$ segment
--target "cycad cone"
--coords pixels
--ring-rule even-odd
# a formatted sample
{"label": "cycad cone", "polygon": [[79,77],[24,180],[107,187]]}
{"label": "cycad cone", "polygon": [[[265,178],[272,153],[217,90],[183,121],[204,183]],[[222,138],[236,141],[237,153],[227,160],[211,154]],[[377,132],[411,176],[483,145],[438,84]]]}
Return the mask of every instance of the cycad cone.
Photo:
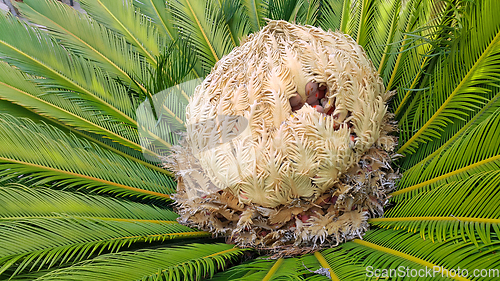
{"label": "cycad cone", "polygon": [[280,21],[271,21],[261,31],[248,37],[242,45],[220,60],[195,92],[187,108],[187,131],[183,144],[174,148],[168,166],[177,173],[179,183],[176,198],[181,223],[227,236],[228,240],[239,245],[270,250],[280,256],[299,254],[361,236],[367,228],[367,218],[382,214],[388,190],[392,189],[397,176],[390,167],[390,153],[395,145],[395,138],[387,134],[396,129],[385,104],[392,94],[385,91],[382,81],[362,48],[346,35]]}

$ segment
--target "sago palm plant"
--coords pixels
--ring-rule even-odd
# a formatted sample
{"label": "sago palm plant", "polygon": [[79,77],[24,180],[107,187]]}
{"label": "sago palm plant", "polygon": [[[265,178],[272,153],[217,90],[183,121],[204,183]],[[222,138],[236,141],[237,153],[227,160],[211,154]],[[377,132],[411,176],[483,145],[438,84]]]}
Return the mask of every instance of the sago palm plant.
{"label": "sago palm plant", "polygon": [[[224,280],[357,280],[384,277],[382,269],[399,270],[388,279],[428,280],[448,279],[477,280],[495,279],[495,270],[500,268],[500,123],[500,7],[495,0],[281,0],[277,1],[239,0],[81,0],[84,14],[54,0],[25,0],[17,5],[24,20],[6,14],[0,18],[0,279],[24,280],[194,280],[205,278]],[[387,92],[396,92],[387,104],[398,125],[398,141],[391,168],[402,175],[386,203],[383,216],[368,219],[369,229],[366,233],[310,254],[286,257],[277,250],[245,248],[230,244],[231,237],[212,237],[211,233],[179,224],[174,201],[177,185],[167,157],[176,144],[183,143],[181,132],[186,126],[185,108],[196,87],[221,59],[265,27],[270,20],[280,20],[345,33],[364,49]],[[226,205],[264,197],[253,189],[253,194],[239,193],[239,199],[224,201]],[[427,268],[440,273],[419,275]],[[308,214],[298,219],[311,222]]]}

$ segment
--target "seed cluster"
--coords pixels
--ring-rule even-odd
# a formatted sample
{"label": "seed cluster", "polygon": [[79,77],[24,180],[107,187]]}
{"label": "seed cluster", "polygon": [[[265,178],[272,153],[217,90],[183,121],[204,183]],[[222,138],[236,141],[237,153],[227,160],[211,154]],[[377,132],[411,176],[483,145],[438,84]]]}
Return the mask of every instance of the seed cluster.
{"label": "seed cluster", "polygon": [[254,247],[267,250],[281,256],[298,254],[359,237],[367,230],[367,218],[381,215],[387,200],[387,192],[393,188],[398,175],[390,166],[391,154],[397,140],[390,133],[397,128],[385,106],[392,93],[386,92],[381,80],[361,47],[346,35],[288,23],[283,21],[271,21],[261,31],[248,37],[245,42],[219,61],[212,71],[194,93],[187,108],[187,131],[182,144],[174,147],[166,166],[174,171],[178,178],[178,192],[175,197],[180,215],[179,222],[226,236],[229,241],[245,247]]}

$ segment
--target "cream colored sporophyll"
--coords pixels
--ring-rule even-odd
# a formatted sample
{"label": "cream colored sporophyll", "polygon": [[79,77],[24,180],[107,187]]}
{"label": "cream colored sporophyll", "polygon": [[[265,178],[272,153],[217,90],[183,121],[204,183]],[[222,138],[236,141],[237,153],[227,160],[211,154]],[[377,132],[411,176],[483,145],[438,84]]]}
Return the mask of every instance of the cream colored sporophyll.
{"label": "cream colored sporophyll", "polygon": [[192,96],[186,111],[187,130],[182,143],[174,148],[166,166],[175,171],[178,179],[178,192],[175,196],[180,216],[179,222],[225,236],[231,242],[243,247],[253,247],[270,251],[278,256],[300,254],[362,236],[368,227],[367,218],[382,215],[388,192],[394,188],[395,180],[400,176],[390,167],[391,155],[397,139],[389,134],[397,128],[385,104],[393,93],[386,92],[381,79],[362,48],[346,35],[336,32],[326,32],[319,28],[292,24],[284,21],[271,21],[260,32],[250,35],[242,44],[220,60]]}

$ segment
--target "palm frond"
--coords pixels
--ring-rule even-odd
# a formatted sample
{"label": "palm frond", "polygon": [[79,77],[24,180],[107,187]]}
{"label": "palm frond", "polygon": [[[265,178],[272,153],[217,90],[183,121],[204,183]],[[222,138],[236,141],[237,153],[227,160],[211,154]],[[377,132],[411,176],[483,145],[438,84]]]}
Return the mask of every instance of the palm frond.
{"label": "palm frond", "polygon": [[[171,146],[177,144],[180,139],[181,133],[186,131],[186,119],[185,110],[189,100],[188,93],[194,93],[195,88],[201,83],[201,79],[193,79],[166,89],[157,93],[152,97],[151,102],[145,100],[137,109],[138,127],[141,145],[145,151],[144,156],[152,161],[158,161],[158,156],[168,156]],[[156,116],[150,104],[152,103],[156,109]]]}
{"label": "palm frond", "polygon": [[[410,199],[402,202],[388,212],[384,218],[375,218],[370,220],[371,223],[382,227],[398,229],[406,229],[413,232],[419,232],[423,239],[429,238],[433,241],[445,241],[450,238],[460,236],[466,241],[472,241],[478,246],[477,235],[483,244],[488,245],[492,243],[492,237],[500,237],[500,211],[498,204],[500,193],[500,169],[479,173],[469,178],[443,185],[426,193],[421,193]],[[497,235],[491,235],[492,230]]]}
{"label": "palm frond", "polygon": [[[6,60],[12,63],[24,71],[37,76],[44,76],[48,79],[41,79],[35,80],[46,88],[44,100],[63,109],[73,116],[69,124],[76,127],[108,138],[125,146],[140,151],[144,151],[141,146],[137,129],[136,112],[137,100],[131,99],[125,87],[115,81],[94,64],[78,56],[74,56],[68,53],[51,38],[39,30],[22,23],[16,19],[0,17],[0,22],[7,27],[8,32],[3,32],[0,36],[0,52],[6,56]],[[160,138],[150,132],[146,132],[152,137],[162,142]],[[154,158],[154,154],[146,150],[148,157]],[[28,44],[25,38],[30,38]]]}
{"label": "palm frond", "polygon": [[[3,183],[18,182],[46,187],[28,187],[15,184],[0,187],[0,279],[13,276],[11,280],[198,280],[204,278],[219,280],[327,280],[369,280],[367,268],[391,269],[406,268],[415,269],[498,268],[500,264],[500,194],[500,80],[500,20],[497,16],[500,10],[495,0],[470,1],[466,0],[277,0],[174,0],[80,0],[88,14],[81,14],[54,0],[26,0],[19,8],[37,27],[18,21],[10,16],[0,16],[0,59],[8,63],[0,63],[0,107],[4,105],[17,116],[33,113],[35,122],[0,113],[0,179]],[[397,163],[405,171],[384,218],[370,218],[372,228],[364,237],[311,255],[278,260],[260,259],[243,262],[223,272],[217,272],[252,256],[248,251],[224,244],[159,245],[166,239],[207,237],[211,235],[175,223],[177,215],[166,206],[176,186],[169,173],[154,165],[180,138],[178,132],[185,130],[185,108],[201,77],[250,33],[260,30],[265,24],[265,18],[280,19],[345,32],[362,45],[380,74],[388,90],[398,90],[392,104],[401,132],[399,152],[408,156]],[[42,122],[45,118],[71,135]],[[136,250],[152,241],[154,249]],[[433,276],[417,280],[448,279]],[[101,191],[105,196],[87,194]],[[197,57],[198,64],[187,59]]]}
{"label": "palm frond", "polygon": [[363,12],[362,8],[366,1],[364,0],[361,1],[356,0],[352,1],[346,1],[344,4],[342,14],[341,31],[345,33],[350,35],[355,40],[357,40],[356,36],[358,35],[359,27],[363,28],[361,25],[361,20]]}
{"label": "palm frond", "polygon": [[82,219],[139,222],[166,223],[170,221],[174,221],[179,216],[172,211],[149,205],[106,197],[51,189],[39,187],[31,188],[15,184],[8,186],[0,187],[0,222],[7,222],[17,220],[22,220],[52,218],[62,218],[62,216],[69,216]]}
{"label": "palm frond", "polygon": [[171,13],[167,8],[166,1],[160,0],[134,0],[133,5],[139,9],[141,13],[148,17],[156,26],[160,34],[165,34],[170,41],[176,40],[178,38],[178,34],[173,24],[173,21]]}
{"label": "palm frond", "polygon": [[213,276],[216,271],[221,269],[242,255],[246,250],[237,248],[231,245],[223,244],[188,244],[190,245],[131,252],[122,252],[114,254],[103,255],[91,260],[63,269],[51,272],[36,280],[66,280],[70,279],[79,280],[198,280],[204,277],[208,277]]}
{"label": "palm frond", "polygon": [[260,29],[266,25],[264,19],[268,12],[268,2],[261,0],[242,0],[242,3],[245,8],[248,19],[250,23],[250,32],[256,32],[260,30]]}
{"label": "palm frond", "polygon": [[131,87],[137,86],[132,81],[130,74],[142,78],[146,76],[144,69],[146,63],[140,59],[139,55],[132,50],[125,40],[100,24],[94,21],[88,16],[78,12],[74,9],[57,1],[50,0],[36,1],[28,1],[18,4],[22,14],[32,22],[42,26],[51,32],[52,35],[58,39],[61,44],[79,54],[99,63],[107,72],[112,73]]}
{"label": "palm frond", "polygon": [[44,266],[51,266],[57,263],[75,262],[90,257],[93,253],[98,254],[105,250],[114,252],[125,246],[138,242],[149,242],[162,241],[170,239],[194,237],[205,237],[209,233],[197,231],[181,225],[176,222],[136,222],[87,219],[66,216],[60,218],[30,219],[21,219],[11,222],[0,222],[0,236],[4,242],[0,254],[0,262],[3,271],[16,264],[17,268],[15,274],[25,270],[35,270]]}
{"label": "palm frond", "polygon": [[229,34],[230,39],[234,46],[239,46],[241,42],[249,33],[249,28],[248,15],[245,14],[245,10],[241,3],[241,0],[220,0],[215,3],[219,12],[218,18],[221,18],[223,23],[225,23],[227,29]]}
{"label": "palm frond", "polygon": [[328,1],[322,4],[320,8],[321,16],[318,22],[323,29],[339,30],[350,35],[364,47],[368,55],[381,75],[388,90],[392,90],[399,87],[410,87],[409,83],[420,70],[421,61],[431,48],[431,44],[424,44],[415,38],[421,38],[431,31],[436,29],[435,22],[442,18],[444,13],[439,11],[431,12],[435,1],[423,0],[416,0],[404,1],[396,0],[374,1],[367,0],[359,1],[345,0],[347,1]]}
{"label": "palm frond", "polygon": [[148,18],[135,9],[133,5],[134,0],[125,0],[121,1],[107,0],[82,0],[81,3],[86,12],[90,14],[97,21],[124,36],[129,43],[133,45],[140,54],[153,64],[157,63],[155,56],[158,56],[167,45],[168,39],[156,29],[156,26],[151,23]]}
{"label": "palm frond", "polygon": [[[112,133],[108,122],[101,122],[88,112],[83,112],[72,103],[62,98],[46,95],[44,90],[38,87],[30,81],[30,77],[5,63],[0,62],[0,72],[2,72],[2,76],[0,76],[0,98],[11,102],[2,107],[11,110],[2,112],[17,116],[27,117],[33,120],[39,120],[44,117],[50,122],[58,126],[97,143],[102,147],[149,168],[165,174],[170,174],[169,172],[145,161],[143,154],[135,155],[129,151],[124,152],[124,147],[114,147],[114,145],[96,135],[90,136],[89,133],[94,133],[103,136],[118,143],[123,143],[138,150],[144,150],[144,155],[154,155],[153,152],[119,135]],[[26,109],[22,112],[13,111],[15,105],[11,103],[14,103]],[[26,115],[28,109],[34,114]]]}
{"label": "palm frond", "polygon": [[194,2],[191,0],[180,0],[169,3],[175,20],[176,27],[184,40],[188,41],[196,51],[204,69],[207,73],[223,55],[227,54],[236,46],[234,41],[231,40],[230,34],[230,30],[221,14],[217,12],[217,5],[214,0],[206,1],[202,3]]}
{"label": "palm frond", "polygon": [[491,88],[491,91],[491,98],[488,103],[479,110],[475,110],[473,117],[466,120],[454,120],[453,124],[449,125],[443,133],[443,137],[427,143],[423,143],[418,151],[410,157],[405,158],[399,163],[408,174],[413,170],[419,169],[423,167],[432,159],[444,151],[450,148],[451,144],[457,141],[463,135],[479,125],[486,119],[493,115],[500,107],[500,88]]}
{"label": "palm frond", "polygon": [[318,18],[320,14],[320,5],[321,5],[319,0],[306,0],[303,5],[299,6],[301,10],[299,10],[299,14],[296,22],[305,25],[316,25]]}
{"label": "palm frond", "polygon": [[[440,1],[416,0],[402,2],[401,9],[395,33],[389,48],[386,53],[391,55],[387,60],[388,64],[386,65],[384,70],[379,72],[382,74],[387,90],[399,90],[394,103],[395,112],[398,117],[400,109],[406,102],[410,95],[413,99],[415,95],[419,93],[417,90],[427,87],[427,83],[422,83],[422,79],[431,67],[429,61],[430,58],[441,58],[443,54],[437,46],[441,39],[439,35],[449,31],[450,26],[457,23],[448,21],[448,15],[454,3],[447,4],[448,0]],[[460,0],[452,0],[456,2]]]}
{"label": "palm frond", "polygon": [[0,277],[7,279],[10,281],[32,281],[58,268],[59,267],[55,266],[49,269],[43,269],[36,271],[29,272],[25,272],[12,276],[15,271],[15,269],[10,268],[3,273]]}
{"label": "palm frond", "polygon": [[75,96],[70,91],[80,93],[80,99],[84,99],[90,102],[87,106],[91,106],[115,119],[130,125],[135,125],[134,114],[134,103],[129,99],[125,90],[109,80],[105,74],[84,58],[71,55],[61,47],[51,38],[38,29],[21,22],[15,18],[1,16],[0,23],[5,29],[0,35],[0,52],[6,61],[11,63],[26,72],[39,77],[42,76],[48,79],[39,79],[37,80],[52,91],[64,95]]}
{"label": "palm frond", "polygon": [[25,107],[42,116],[49,118],[60,126],[70,129],[74,128],[88,132],[103,135],[114,141],[137,150],[141,150],[137,136],[131,139],[124,137],[131,134],[125,131],[120,134],[113,132],[117,130],[116,126],[106,120],[103,120],[95,116],[95,112],[87,111],[83,111],[78,104],[77,100],[68,100],[56,95],[48,95],[45,90],[38,87],[34,83],[30,82],[33,79],[5,63],[0,63],[0,69],[3,75],[0,78],[0,98],[4,99]]}
{"label": "palm frond", "polygon": [[340,247],[335,247],[322,251],[322,254],[325,258],[331,268],[332,276],[337,276],[332,278],[332,280],[356,280],[363,279],[366,275],[366,270],[359,263],[355,261],[349,256],[349,252],[345,250]]}
{"label": "palm frond", "polygon": [[466,178],[479,172],[498,170],[500,163],[500,141],[497,137],[499,133],[500,111],[498,108],[495,112],[477,126],[469,130],[456,139],[456,141],[449,144],[447,148],[437,155],[430,161],[407,171],[398,186],[399,190],[393,193],[395,200],[400,201],[401,200],[433,188],[441,184],[457,180]]}
{"label": "palm frond", "polygon": [[3,164],[0,175],[4,180],[15,177],[33,183],[39,184],[57,181],[56,185],[62,185],[66,187],[74,187],[95,189],[114,193],[121,196],[129,196],[133,195],[164,199],[169,198],[169,194],[175,190],[175,186],[171,178],[108,151],[102,149],[90,142],[66,135],[56,128],[46,125],[38,125],[28,120],[20,120],[7,115],[0,115],[0,137],[2,144],[0,148],[0,160]]}
{"label": "palm frond", "polygon": [[[376,5],[376,1],[368,0],[361,1],[359,25],[356,29],[357,29],[356,39],[357,43],[363,46],[367,45],[368,36],[371,32],[371,29],[373,29],[372,25],[376,23],[375,19],[376,15],[376,11],[378,6]],[[379,4],[379,6],[384,6],[387,4],[382,2],[384,4]]]}
{"label": "palm frond", "polygon": [[[481,85],[488,85],[497,87],[500,80],[500,73],[497,67],[500,57],[500,19],[496,16],[500,11],[493,1],[481,1],[472,6],[466,14],[468,21],[464,21],[464,30],[471,33],[464,36],[457,42],[459,50],[447,61],[436,67],[431,89],[425,92],[425,97],[421,98],[417,104],[415,114],[402,119],[399,124],[405,129],[400,138],[402,145],[397,153],[410,154],[414,152],[420,142],[426,142],[441,136],[440,131],[455,119],[463,119],[463,115],[468,117],[472,108],[485,105],[485,96],[490,90]],[[408,112],[413,110],[408,108]]]}
{"label": "palm frond", "polygon": [[348,1],[341,2],[343,1],[326,1],[322,2],[319,8],[319,14],[318,23],[320,27],[324,30],[331,30],[333,31],[340,30],[342,15],[342,7]]}
{"label": "palm frond", "polygon": [[178,225],[175,221],[177,215],[171,211],[144,204],[93,195],[87,195],[43,188],[28,188],[17,184],[10,187],[0,187],[0,236],[6,240],[0,252],[0,273],[5,272],[16,275],[24,270],[34,270],[80,260],[99,252],[111,250],[116,252],[122,247],[141,241],[150,242],[178,238],[206,236],[205,232],[196,232],[190,228]]}
{"label": "palm frond", "polygon": [[277,20],[284,20],[290,22],[297,22],[297,19],[300,8],[303,4],[303,2],[299,0],[279,0],[275,1],[269,1],[268,6],[268,14],[266,18]]}
{"label": "palm frond", "polygon": [[[3,114],[7,114],[24,118],[32,119],[36,122],[37,122],[44,118],[34,112],[26,108],[11,102],[0,97],[0,113]],[[6,91],[11,91],[11,89],[5,89],[3,84],[1,89]]]}
{"label": "palm frond", "polygon": [[229,29],[229,35],[235,46],[239,46],[241,44],[241,40],[250,33],[250,23],[248,19],[248,15],[245,13],[245,9],[240,0],[220,0],[219,3],[219,10],[221,14],[220,17],[223,18]]}
{"label": "palm frond", "polygon": [[379,74],[383,73],[391,56],[395,56],[395,53],[391,53],[391,47],[395,47],[391,43],[393,42],[397,32],[398,23],[400,19],[401,8],[402,4],[400,0],[392,0],[388,1],[384,1],[377,5],[373,3],[367,7],[367,15],[365,21],[369,21],[365,24],[368,26],[358,37],[360,42],[364,42],[363,45],[372,62],[378,69]]}
{"label": "palm frond", "polygon": [[[314,255],[307,255],[299,258],[281,258],[277,260],[267,259],[258,259],[232,267],[232,268],[224,272],[217,274],[212,280],[294,280],[328,280],[327,276],[313,272],[322,268],[322,265]],[[324,273],[324,270],[320,271],[320,273]]]}
{"label": "palm frond", "polygon": [[[446,0],[442,1],[432,1],[422,5],[422,8],[415,7],[415,12],[408,13],[411,17],[407,18],[410,22],[402,38],[401,46],[399,50],[393,51],[398,53],[397,58],[394,62],[395,69],[390,73],[384,73],[389,77],[388,88],[398,88],[398,93],[393,105],[396,119],[403,119],[415,111],[414,106],[422,97],[421,93],[429,87],[431,74],[438,63],[449,54],[451,49],[461,30],[464,11],[470,2],[459,0]],[[427,20],[425,23],[418,19],[422,17]]]}
{"label": "palm frond", "polygon": [[[353,262],[360,263],[366,274],[370,275],[369,268],[371,268],[371,274],[376,269],[392,269],[397,272],[396,270],[401,267],[405,273],[407,268],[411,270],[424,270],[427,268],[439,270],[439,273],[434,276],[419,276],[418,280],[449,280],[450,276],[458,280],[469,280],[467,279],[450,275],[450,270],[455,270],[459,267],[463,269],[478,268],[496,268],[500,263],[497,252],[500,246],[499,242],[488,245],[480,244],[478,248],[473,242],[464,242],[457,238],[451,239],[445,242],[433,242],[429,240],[422,240],[420,236],[404,231],[397,231],[380,229],[367,232],[363,240],[356,239],[341,246],[348,251],[348,254]],[[445,276],[449,278],[442,278],[441,273]],[[393,276],[398,277],[392,272]]]}
{"label": "palm frond", "polygon": [[[146,16],[156,26],[158,33],[167,38],[166,48],[174,42],[179,43],[186,43],[179,40],[179,33],[178,29],[174,25],[174,21],[170,5],[167,4],[166,1],[156,0],[148,0],[142,1],[134,0],[133,5],[138,8],[140,12]],[[197,79],[203,76],[204,72],[200,62],[197,62],[191,71],[192,79]],[[161,49],[159,56],[160,56],[164,53]],[[182,51],[182,45],[179,49],[179,51]],[[157,59],[157,64],[161,63]],[[196,56],[192,57],[196,59]]]}

